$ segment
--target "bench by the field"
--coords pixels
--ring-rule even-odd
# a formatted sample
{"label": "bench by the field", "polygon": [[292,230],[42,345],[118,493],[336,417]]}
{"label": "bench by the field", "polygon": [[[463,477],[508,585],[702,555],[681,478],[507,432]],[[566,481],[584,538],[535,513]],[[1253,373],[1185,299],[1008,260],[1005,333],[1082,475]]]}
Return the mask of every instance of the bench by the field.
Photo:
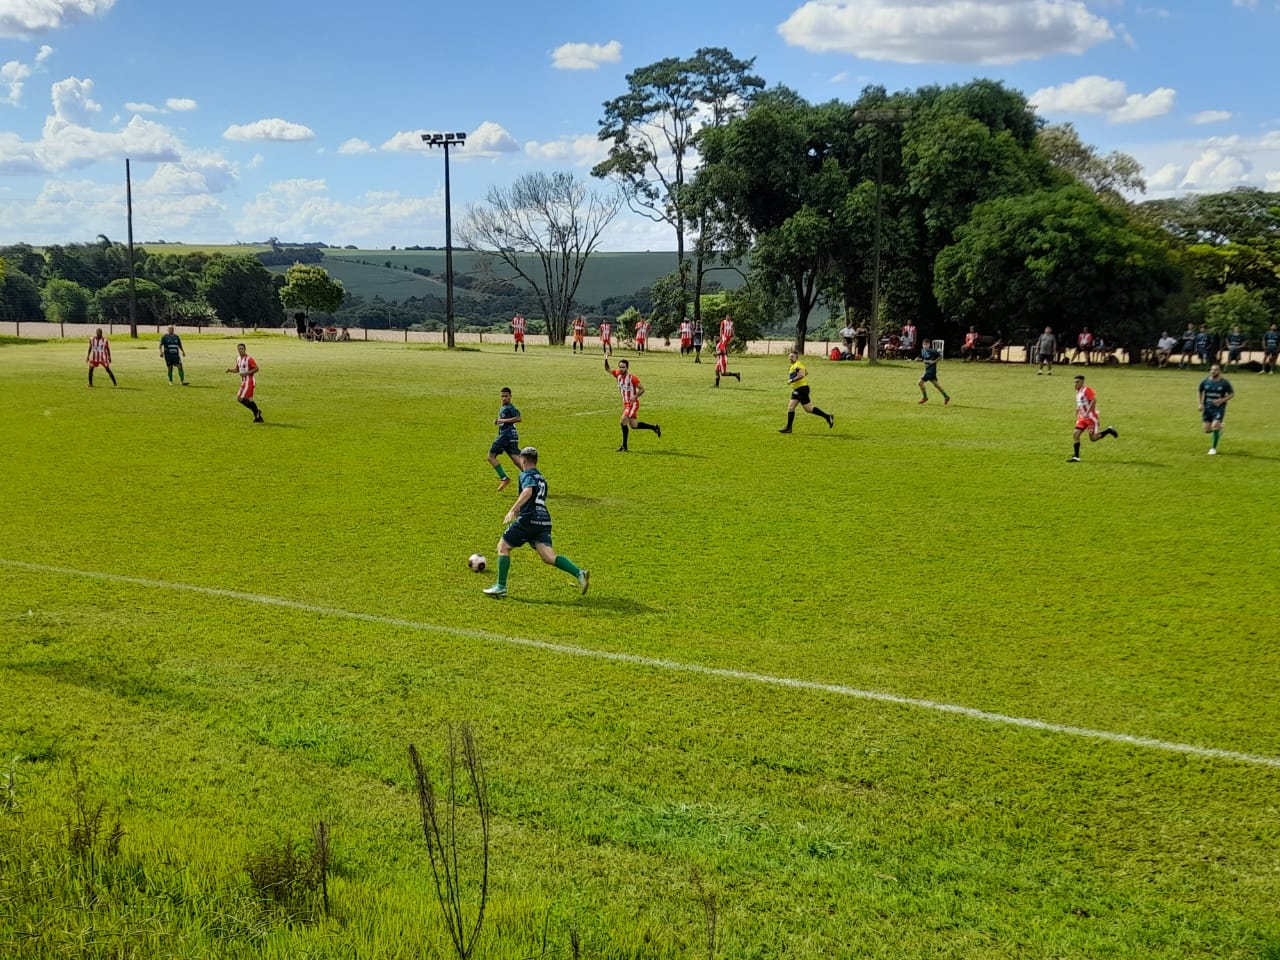
{"label": "bench by the field", "polygon": [[964,361],[983,360],[991,360],[998,361],[1002,360],[1005,343],[1000,339],[994,336],[980,335],[972,346],[962,346],[960,351]]}

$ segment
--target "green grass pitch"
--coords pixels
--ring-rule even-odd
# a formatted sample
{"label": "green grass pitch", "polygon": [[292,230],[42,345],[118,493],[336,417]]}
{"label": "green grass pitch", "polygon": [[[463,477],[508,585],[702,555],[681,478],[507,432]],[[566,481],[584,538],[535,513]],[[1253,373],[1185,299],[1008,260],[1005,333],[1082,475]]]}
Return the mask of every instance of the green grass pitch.
{"label": "green grass pitch", "polygon": [[[477,958],[569,957],[574,935],[584,957],[707,957],[707,915],[715,915],[715,956],[907,958],[1272,958],[1280,956],[1280,651],[1277,637],[1280,378],[1239,372],[1219,456],[1209,458],[1196,407],[1197,371],[1088,368],[1104,419],[1121,431],[1070,464],[1074,369],[943,362],[938,373],[954,402],[917,404],[919,364],[809,363],[814,403],[836,414],[835,427],[798,412],[794,435],[780,436],[788,393],[782,356],[733,358],[743,380],[712,388],[713,367],[666,354],[628,355],[646,389],[641,414],[664,433],[632,432],[630,454],[619,454],[618,391],[598,358],[543,348],[448,351],[383,343],[311,344],[265,335],[249,339],[265,426],[235,403],[234,338],[190,339],[186,388],[167,384],[155,338],[113,340],[118,389],[100,374],[85,388],[84,343],[0,344],[0,488],[4,493],[0,594],[0,957],[403,958],[449,954],[420,832],[405,746],[414,742],[437,767],[446,728],[470,722],[484,755],[493,805],[492,885]],[[515,487],[501,494],[485,458],[503,385],[522,412],[521,441],[540,448],[557,549],[593,573],[589,595],[526,549],[516,552],[506,600],[487,599],[466,557],[494,552]],[[279,837],[305,837],[318,819],[333,830],[332,914],[293,923],[244,898],[246,855]],[[77,778],[124,826],[119,853],[89,882],[66,863],[64,834]]]}

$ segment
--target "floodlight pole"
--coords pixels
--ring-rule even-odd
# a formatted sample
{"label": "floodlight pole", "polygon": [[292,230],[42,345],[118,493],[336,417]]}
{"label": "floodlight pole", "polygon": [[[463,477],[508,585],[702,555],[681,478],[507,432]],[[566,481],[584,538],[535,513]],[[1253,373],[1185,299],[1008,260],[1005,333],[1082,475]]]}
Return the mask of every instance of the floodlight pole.
{"label": "floodlight pole", "polygon": [[131,339],[136,339],[138,335],[137,324],[137,308],[136,277],[134,261],[133,224],[130,159],[126,158],[125,164],[126,168],[127,247],[128,263],[128,276],[130,332]]}
{"label": "floodlight pole", "polygon": [[880,315],[880,301],[882,234],[883,137],[883,130],[886,125],[903,122],[910,117],[911,108],[856,108],[853,115],[855,120],[876,125],[876,164],[873,267],[872,316],[868,338],[868,364],[877,364]]}
{"label": "floodlight pole", "polygon": [[451,200],[449,150],[451,146],[462,146],[465,142],[466,134],[462,132],[456,133],[423,133],[420,139],[430,147],[441,147],[444,152],[445,192],[446,287],[446,346],[451,349],[455,346],[453,273],[451,230]]}

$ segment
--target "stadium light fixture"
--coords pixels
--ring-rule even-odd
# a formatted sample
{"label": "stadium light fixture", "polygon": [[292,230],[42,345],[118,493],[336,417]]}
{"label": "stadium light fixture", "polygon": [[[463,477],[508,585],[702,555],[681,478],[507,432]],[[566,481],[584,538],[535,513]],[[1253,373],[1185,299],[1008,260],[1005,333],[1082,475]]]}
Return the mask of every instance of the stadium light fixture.
{"label": "stadium light fixture", "polygon": [[445,189],[446,286],[446,344],[451,350],[455,345],[454,299],[454,281],[452,255],[451,226],[451,201],[449,148],[464,146],[466,138],[466,132],[452,132],[446,133],[433,132],[421,134],[421,139],[429,147],[441,147],[444,151]]}

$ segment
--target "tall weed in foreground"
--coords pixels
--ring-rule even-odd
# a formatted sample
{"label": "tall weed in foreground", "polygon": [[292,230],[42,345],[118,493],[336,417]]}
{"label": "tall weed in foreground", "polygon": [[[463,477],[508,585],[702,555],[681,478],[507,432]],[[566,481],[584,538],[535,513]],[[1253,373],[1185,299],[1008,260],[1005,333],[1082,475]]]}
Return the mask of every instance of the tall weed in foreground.
{"label": "tall weed in foreground", "polygon": [[308,920],[313,918],[312,902],[318,897],[322,914],[329,915],[329,903],[327,882],[330,860],[328,825],[322,821],[313,827],[313,841],[309,850],[289,835],[255,850],[246,859],[245,867],[253,891],[260,898],[276,905],[294,920]]}
{"label": "tall weed in foreground", "polygon": [[[415,745],[409,744],[408,751],[414,771],[424,837],[428,849],[438,901],[455,950],[460,960],[469,960],[482,928],[488,895],[490,830],[490,805],[482,761],[470,725],[463,723],[456,734],[452,727],[448,731],[445,758],[445,792],[442,796],[426,770]],[[467,838],[459,831],[459,816],[469,804],[474,804],[479,847],[468,852]],[[469,852],[479,860],[472,868],[479,873],[472,881],[476,884],[474,918],[467,918],[465,886],[469,882],[462,867]],[[470,796],[461,790],[463,778]]]}

